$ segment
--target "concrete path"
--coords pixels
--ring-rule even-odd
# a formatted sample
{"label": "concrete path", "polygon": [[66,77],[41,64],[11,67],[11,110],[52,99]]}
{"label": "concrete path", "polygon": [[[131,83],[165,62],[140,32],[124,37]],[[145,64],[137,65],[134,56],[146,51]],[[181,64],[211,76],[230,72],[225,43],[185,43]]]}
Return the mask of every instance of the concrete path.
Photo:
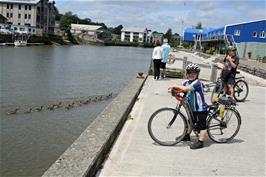
{"label": "concrete path", "polygon": [[[191,150],[187,143],[180,143],[175,146],[170,147],[166,147],[155,144],[148,134],[147,127],[148,120],[151,114],[160,107],[174,107],[177,101],[167,93],[167,88],[172,84],[181,81],[176,79],[168,79],[156,81],[150,76],[146,82],[130,115],[123,128],[121,133],[116,142],[102,169],[97,176],[121,176],[125,177],[130,176],[219,176],[265,176],[265,95],[266,89],[262,87],[258,87],[250,86],[250,92],[246,102],[240,103],[237,107],[242,117],[242,124],[239,132],[233,141],[227,144],[217,144],[208,139],[206,140],[204,149]],[[208,101],[210,96],[208,93],[206,96]],[[197,138],[193,135],[193,141]]]}

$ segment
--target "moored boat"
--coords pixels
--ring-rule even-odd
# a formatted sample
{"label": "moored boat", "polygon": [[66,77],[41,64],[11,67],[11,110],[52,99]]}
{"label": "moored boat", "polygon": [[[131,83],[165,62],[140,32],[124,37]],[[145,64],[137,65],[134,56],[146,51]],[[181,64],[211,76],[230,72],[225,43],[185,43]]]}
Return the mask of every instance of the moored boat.
{"label": "moored boat", "polygon": [[15,42],[14,40],[14,45],[19,47],[22,46],[26,46],[27,45],[27,41],[21,40],[16,40]]}

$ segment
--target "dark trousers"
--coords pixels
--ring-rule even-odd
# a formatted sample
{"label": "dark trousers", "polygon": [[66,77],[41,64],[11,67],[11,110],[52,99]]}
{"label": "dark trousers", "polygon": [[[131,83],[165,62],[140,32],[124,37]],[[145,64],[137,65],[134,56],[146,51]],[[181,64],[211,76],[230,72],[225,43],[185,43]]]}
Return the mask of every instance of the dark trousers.
{"label": "dark trousers", "polygon": [[160,75],[160,67],[161,59],[153,59],[154,67],[154,79],[159,79]]}

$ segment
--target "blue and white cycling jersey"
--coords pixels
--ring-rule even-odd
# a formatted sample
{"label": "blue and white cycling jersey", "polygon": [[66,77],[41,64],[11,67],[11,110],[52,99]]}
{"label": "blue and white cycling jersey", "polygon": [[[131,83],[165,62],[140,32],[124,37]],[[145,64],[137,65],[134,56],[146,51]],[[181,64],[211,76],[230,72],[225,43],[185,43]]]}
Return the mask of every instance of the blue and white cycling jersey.
{"label": "blue and white cycling jersey", "polygon": [[205,101],[204,97],[202,83],[198,80],[200,79],[196,79],[196,80],[192,82],[188,80],[184,81],[182,84],[182,85],[190,87],[192,91],[187,93],[186,97],[191,107],[193,112],[202,112],[207,110],[208,106],[206,102]]}

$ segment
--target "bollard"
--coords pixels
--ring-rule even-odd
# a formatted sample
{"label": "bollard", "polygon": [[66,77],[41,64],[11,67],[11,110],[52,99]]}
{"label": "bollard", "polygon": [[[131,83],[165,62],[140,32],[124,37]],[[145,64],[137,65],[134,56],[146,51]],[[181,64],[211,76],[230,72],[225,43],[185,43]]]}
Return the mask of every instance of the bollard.
{"label": "bollard", "polygon": [[186,67],[188,63],[187,61],[187,57],[184,57],[183,62],[183,71],[187,70],[186,69]]}
{"label": "bollard", "polygon": [[217,79],[217,70],[218,68],[216,64],[211,64],[211,71],[210,80],[211,82],[215,82]]}
{"label": "bollard", "polygon": [[154,75],[154,70],[153,59],[151,59],[150,66],[149,65],[149,70],[148,74],[150,75]]}

